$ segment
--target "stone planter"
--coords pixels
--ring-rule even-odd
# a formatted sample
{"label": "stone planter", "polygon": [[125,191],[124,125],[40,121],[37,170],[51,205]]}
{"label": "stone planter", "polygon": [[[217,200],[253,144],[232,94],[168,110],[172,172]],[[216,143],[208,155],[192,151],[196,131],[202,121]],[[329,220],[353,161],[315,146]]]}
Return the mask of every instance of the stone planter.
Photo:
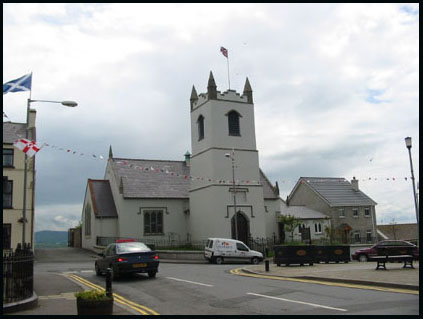
{"label": "stone planter", "polygon": [[77,314],[80,315],[112,315],[113,313],[113,298],[110,298],[102,300],[93,300],[78,298],[76,299],[77,303]]}
{"label": "stone planter", "polygon": [[274,246],[274,262],[278,267],[282,264],[288,266],[291,264],[298,264],[303,265],[307,263],[311,266],[314,264],[315,246],[311,245],[303,246],[286,246],[280,245],[282,246]]}
{"label": "stone planter", "polygon": [[322,262],[328,263],[330,262],[334,262],[338,263],[341,261],[347,264],[350,260],[350,246],[346,245],[331,245],[333,246],[327,245],[329,246],[316,246],[315,253],[315,260],[317,263]]}

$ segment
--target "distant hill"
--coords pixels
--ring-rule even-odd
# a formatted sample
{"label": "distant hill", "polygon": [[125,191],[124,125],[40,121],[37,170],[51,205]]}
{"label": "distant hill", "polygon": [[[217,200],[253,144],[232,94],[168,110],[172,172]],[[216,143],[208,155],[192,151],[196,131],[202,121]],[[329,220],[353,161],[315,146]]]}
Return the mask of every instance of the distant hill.
{"label": "distant hill", "polygon": [[45,231],[41,231],[35,232],[35,248],[51,248],[66,247],[68,244],[68,232],[66,231],[51,231],[47,230]]}

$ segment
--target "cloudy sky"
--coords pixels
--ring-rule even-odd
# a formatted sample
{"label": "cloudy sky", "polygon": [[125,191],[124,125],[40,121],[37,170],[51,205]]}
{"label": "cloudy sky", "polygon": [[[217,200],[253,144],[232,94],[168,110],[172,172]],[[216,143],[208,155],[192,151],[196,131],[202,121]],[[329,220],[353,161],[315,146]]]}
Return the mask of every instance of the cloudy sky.
{"label": "cloudy sky", "polygon": [[[409,159],[403,138],[412,136],[412,153],[416,182],[419,174],[419,4],[238,4],[3,4],[3,84],[33,71],[32,99],[77,101],[78,107],[72,108],[50,103],[32,103],[37,112],[37,141],[48,144],[36,156],[36,230],[66,230],[80,221],[87,178],[103,179],[106,162],[98,157],[107,157],[110,144],[115,157],[128,158],[183,160],[184,153],[191,150],[189,101],[192,85],[200,93],[205,92],[209,74],[212,70],[219,90],[228,90],[227,60],[219,51],[221,45],[229,50],[229,69],[231,88],[241,93],[247,76],[254,92],[256,133],[260,165],[272,183],[279,182],[282,199],[287,197],[300,176],[357,178],[361,189],[376,202],[377,222],[382,224],[416,222]],[[3,110],[11,122],[25,122],[28,91],[3,95]]]}

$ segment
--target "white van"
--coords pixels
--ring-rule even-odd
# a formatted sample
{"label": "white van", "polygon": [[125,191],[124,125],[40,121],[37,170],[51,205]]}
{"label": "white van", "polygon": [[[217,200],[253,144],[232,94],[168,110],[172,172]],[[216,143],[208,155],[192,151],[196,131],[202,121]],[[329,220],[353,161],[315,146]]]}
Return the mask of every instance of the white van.
{"label": "white van", "polygon": [[205,248],[204,257],[212,263],[221,264],[226,260],[229,261],[241,260],[248,261],[254,264],[257,264],[263,260],[263,254],[259,252],[250,249],[242,242],[238,240],[231,239],[215,238],[208,238]]}

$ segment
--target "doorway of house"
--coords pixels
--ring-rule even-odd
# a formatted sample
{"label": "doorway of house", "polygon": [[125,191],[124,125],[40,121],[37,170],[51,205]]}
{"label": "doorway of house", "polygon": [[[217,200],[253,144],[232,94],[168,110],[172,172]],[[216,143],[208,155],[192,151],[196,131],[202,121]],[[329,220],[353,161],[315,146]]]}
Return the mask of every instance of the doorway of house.
{"label": "doorway of house", "polygon": [[279,222],[278,225],[279,242],[279,244],[284,244],[285,242],[285,235],[284,224]]}
{"label": "doorway of house", "polygon": [[[242,241],[243,242],[248,246],[249,227],[249,223],[248,219],[242,211],[238,211],[236,216],[237,222],[238,240]],[[236,239],[235,226],[235,216],[233,216],[231,220],[231,227],[232,239]]]}

